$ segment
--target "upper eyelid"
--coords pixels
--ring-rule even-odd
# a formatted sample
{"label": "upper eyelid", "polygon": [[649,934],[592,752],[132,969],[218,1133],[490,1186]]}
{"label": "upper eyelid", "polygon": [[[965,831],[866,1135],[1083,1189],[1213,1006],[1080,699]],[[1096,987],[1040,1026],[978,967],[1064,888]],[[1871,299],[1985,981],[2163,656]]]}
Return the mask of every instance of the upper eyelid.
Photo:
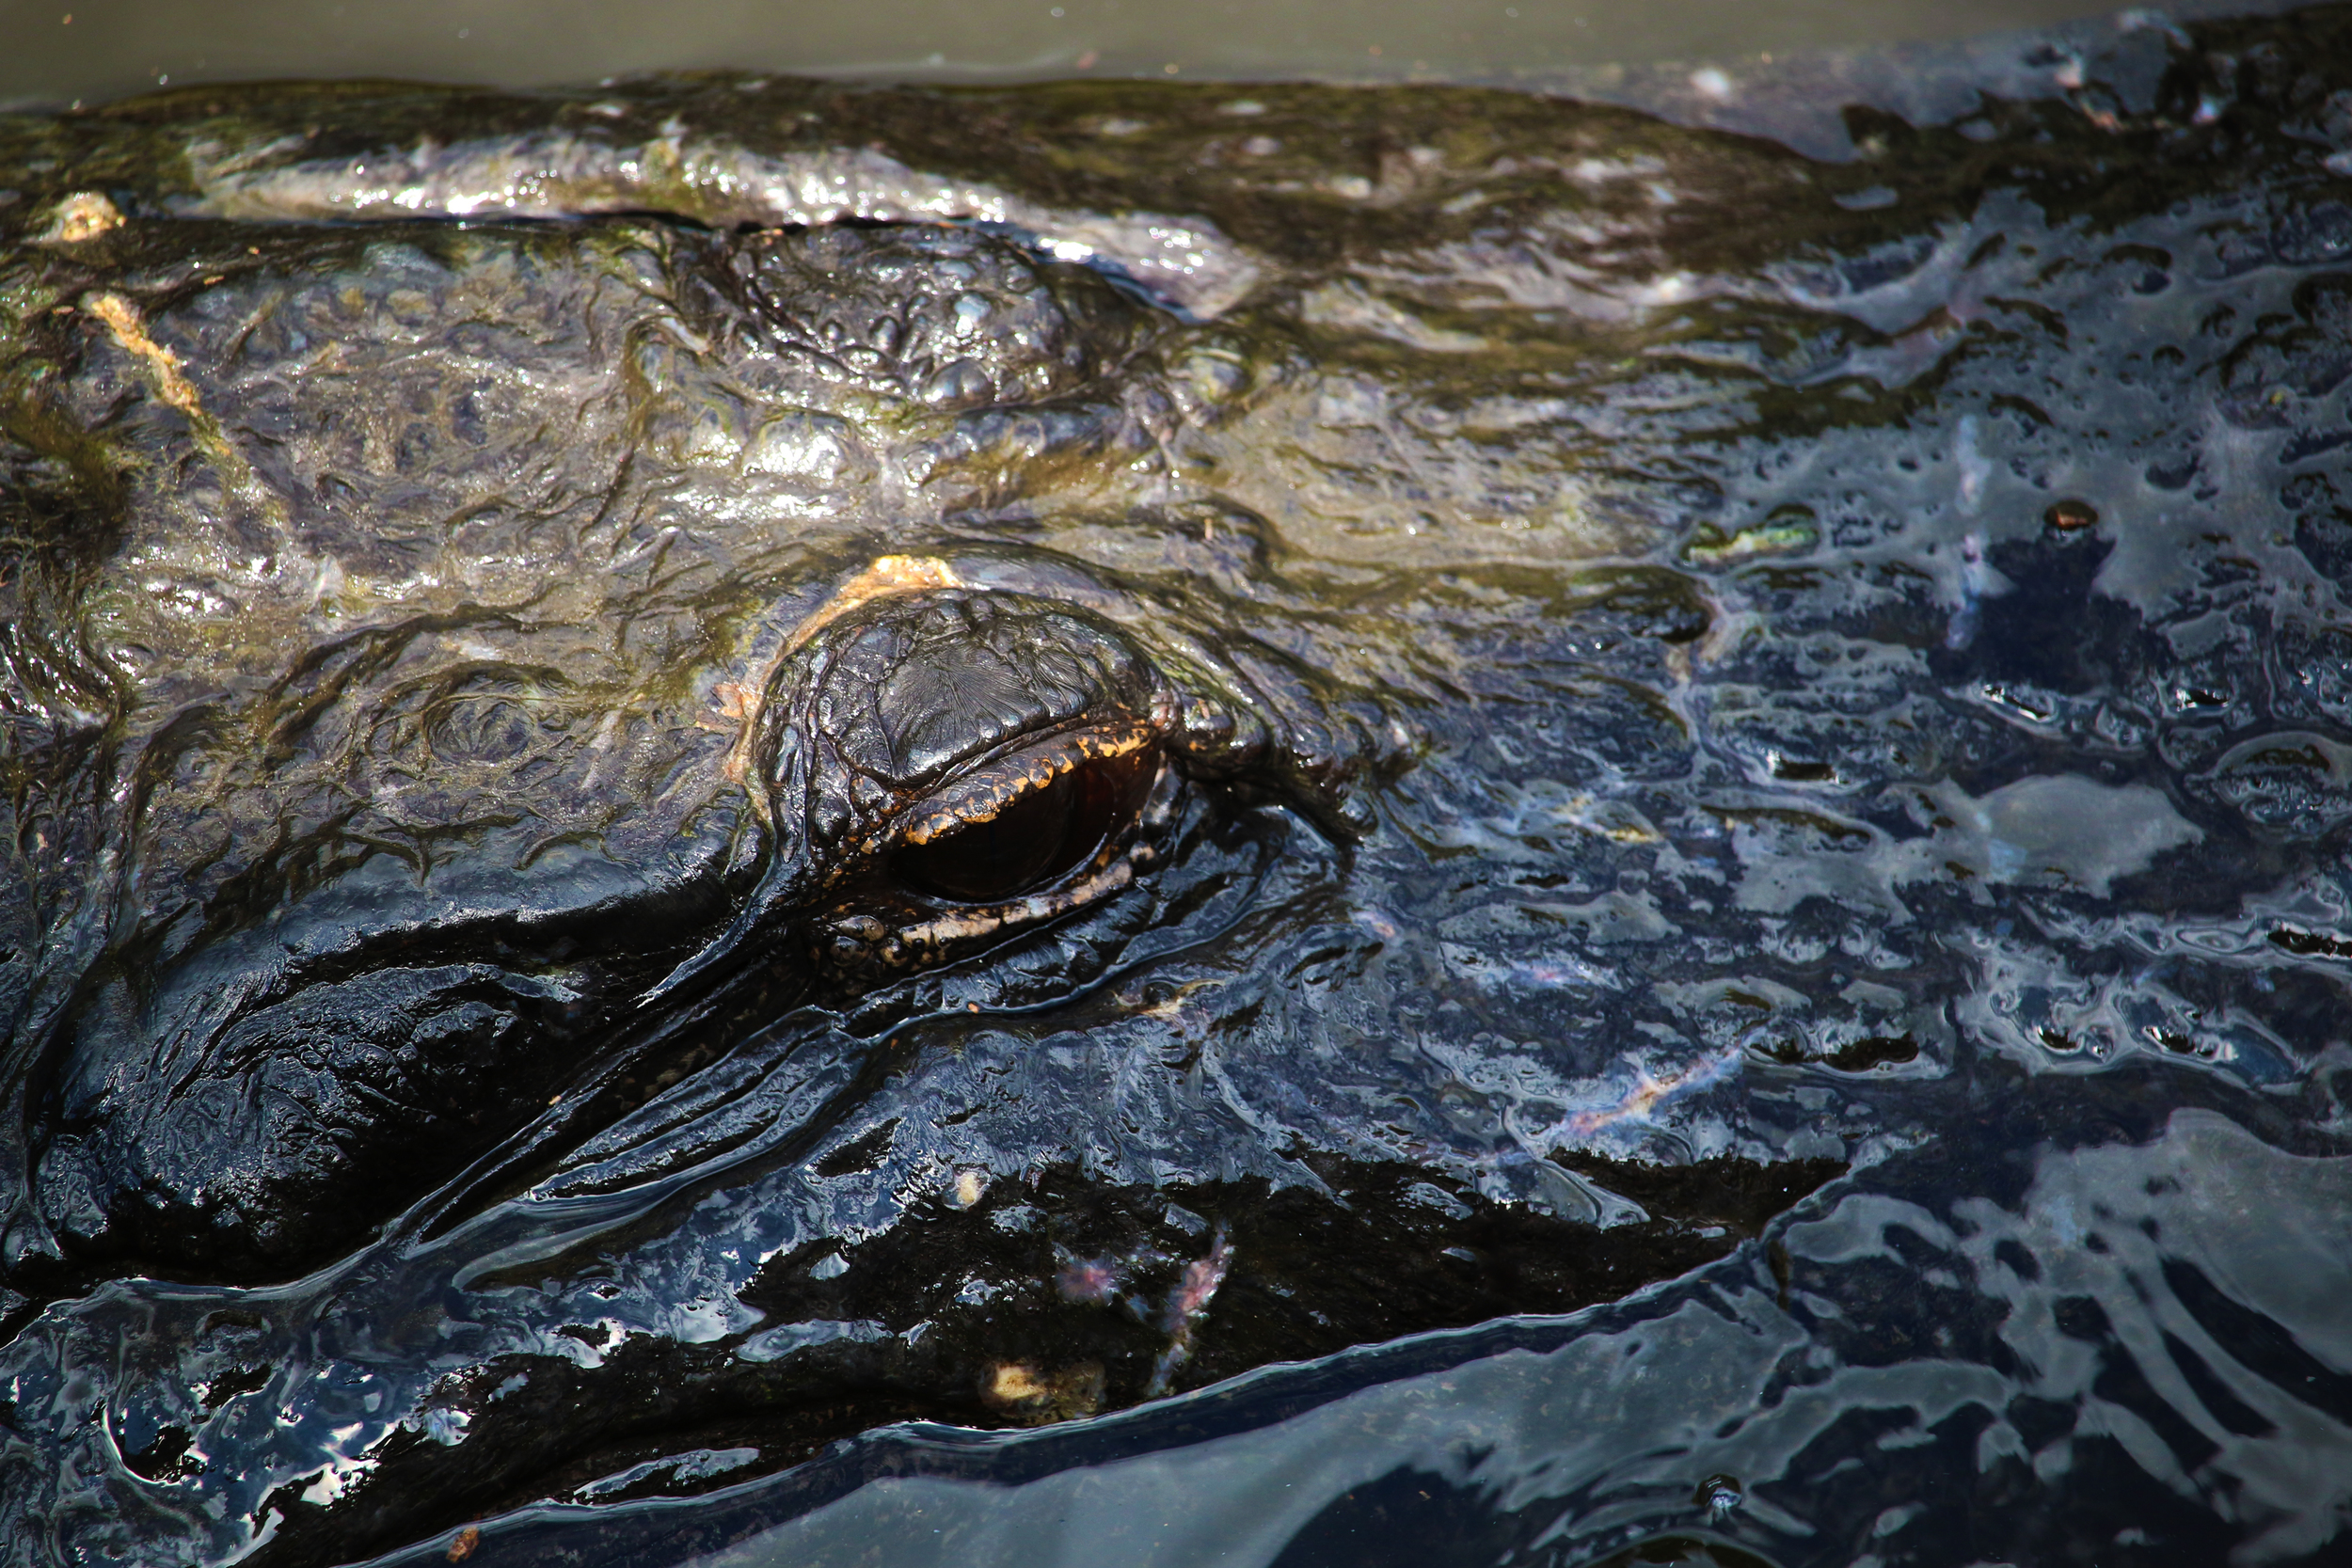
{"label": "upper eyelid", "polygon": [[[1028,745],[968,770],[921,800],[898,819],[889,836],[898,844],[918,845],[991,816],[1011,801],[1087,762],[1105,760],[1132,754],[1150,746],[1156,736],[1151,726],[1139,720],[1122,723],[1094,725]],[[1007,766],[1040,753],[1047,768],[1013,770]]]}

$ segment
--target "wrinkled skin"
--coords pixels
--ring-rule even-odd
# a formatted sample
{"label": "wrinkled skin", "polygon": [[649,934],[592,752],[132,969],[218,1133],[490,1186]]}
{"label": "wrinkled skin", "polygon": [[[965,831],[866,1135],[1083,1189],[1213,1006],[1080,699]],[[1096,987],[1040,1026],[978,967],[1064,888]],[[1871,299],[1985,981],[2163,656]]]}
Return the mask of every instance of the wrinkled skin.
{"label": "wrinkled skin", "polygon": [[[589,1123],[795,1006],[946,965],[1107,900],[1161,845],[1126,842],[1174,810],[1177,778],[1339,810],[1327,779],[1349,762],[1262,685],[1183,604],[1120,587],[1042,552],[961,550],[841,578],[862,532],[904,545],[892,484],[875,472],[887,420],[1008,425],[1029,399],[1068,421],[1042,444],[1097,449],[1121,435],[1111,408],[1088,405],[1141,315],[1087,273],[1042,274],[1009,245],[937,229],[697,239],[636,223],[541,234],[431,230],[222,282],[151,324],[164,353],[215,372],[189,402],[224,431],[280,433],[248,464],[164,400],[154,429],[118,437],[149,482],[120,554],[177,556],[194,615],[165,594],[107,582],[87,599],[181,701],[135,762],[138,870],[107,945],[57,1003],[26,1089],[30,1178],[18,1246],[71,1262],[131,1255],[204,1277],[279,1277],[332,1256],[568,1092]],[[1128,755],[1152,805],[1120,800],[1101,853],[961,898],[927,897],[889,869],[909,840],[986,816],[1023,762],[1067,768],[1079,742]],[[698,398],[756,421],[733,472],[638,474],[665,420],[690,450]],[[681,475],[727,488],[736,524],[691,545],[655,513],[614,533],[615,492],[674,490]],[[137,378],[139,350],[102,342],[61,399],[94,427]],[[287,666],[260,641],[226,650],[255,664],[246,681],[194,663],[196,637],[296,625],[317,640]],[[262,550],[240,596],[195,565],[205,548]],[[412,586],[449,562],[465,580],[384,613],[386,576]],[[456,520],[512,537],[455,562],[432,538]],[[730,348],[700,373],[668,363],[680,340]],[[355,429],[353,400],[390,397],[390,419]],[[977,311],[1004,331],[953,358]],[[1051,986],[1076,990],[1089,965],[1062,958]],[[327,340],[336,370],[287,362]],[[820,350],[845,328],[886,349]],[[580,1064],[641,1076],[608,1092]],[[347,323],[355,286],[382,315]]]}
{"label": "wrinkled skin", "polygon": [[5,320],[6,1059],[10,1550],[24,1560],[345,1561],[545,1498],[612,1504],[755,1478],[889,1420],[1041,1425],[1400,1335],[1610,1301],[1716,1261],[1789,1282],[1785,1216],[1981,1124],[1993,1148],[2216,1103],[2282,1148],[2336,1155],[2347,785],[2338,462],[2343,208],[2325,196],[2340,43],[2317,23],[2298,52],[2135,37],[2104,87],[1925,132],[1858,117],[1847,165],[1612,111],[1457,90],[850,92],[798,84],[648,83],[591,99],[383,90],[188,94],[10,125]]}

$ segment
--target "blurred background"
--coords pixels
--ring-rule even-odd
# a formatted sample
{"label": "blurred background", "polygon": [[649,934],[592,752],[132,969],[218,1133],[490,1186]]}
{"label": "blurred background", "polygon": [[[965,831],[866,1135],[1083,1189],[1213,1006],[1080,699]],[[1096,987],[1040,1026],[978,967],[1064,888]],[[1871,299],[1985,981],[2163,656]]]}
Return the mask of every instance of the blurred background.
{"label": "blurred background", "polygon": [[[2088,0],[0,0],[0,102],[91,103],[165,86],[268,77],[363,76],[527,84],[585,82],[626,71],[706,68],[940,80],[1001,81],[1074,75],[1484,81],[1534,86],[1605,63],[1727,60],[2035,27],[2118,11]],[[2273,4],[2196,0],[2162,8],[2170,17],[2285,8]]]}

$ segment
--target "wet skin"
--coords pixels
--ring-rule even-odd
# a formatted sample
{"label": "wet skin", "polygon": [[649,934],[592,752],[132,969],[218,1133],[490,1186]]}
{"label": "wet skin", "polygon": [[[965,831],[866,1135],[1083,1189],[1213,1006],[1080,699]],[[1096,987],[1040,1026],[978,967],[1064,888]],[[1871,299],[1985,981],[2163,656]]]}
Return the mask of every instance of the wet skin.
{"label": "wet skin", "polygon": [[[574,1098],[592,1118],[691,1061],[783,1012],[969,957],[1107,901],[1164,855],[1184,793],[1289,795],[1337,822],[1330,783],[1351,760],[1300,733],[1186,614],[1042,551],[885,556],[845,573],[860,529],[781,521],[747,491],[729,530],[682,548],[754,556],[711,586],[734,626],[690,600],[668,626],[626,618],[637,574],[679,573],[681,548],[652,517],[601,540],[574,491],[607,499],[641,462],[625,426],[667,413],[668,376],[632,398],[626,372],[675,342],[745,345],[707,373],[765,382],[754,462],[837,462],[856,417],[909,395],[918,410],[1010,419],[1018,390],[1084,391],[1143,315],[1085,272],[1039,270],[1011,245],[946,230],[705,238],[614,225],[558,233],[426,233],[262,266],[86,347],[88,408],[147,373],[201,377],[136,458],[180,540],[262,552],[233,618],[301,625],[315,643],[274,673],[272,648],[227,649],[247,689],[190,692],[137,759],[139,870],[106,951],[40,1024],[47,1041],[28,1080],[30,1258],[125,1256],[209,1277],[284,1276],[328,1256],[476,1158],[540,1107]],[[442,613],[384,615],[370,577],[405,572],[454,504],[473,520],[528,507],[529,587],[459,588]],[[348,379],[283,361],[327,319]],[[133,589],[119,612],[158,644],[186,629]],[[394,429],[356,431],[349,398],[373,398],[396,376]],[[1098,447],[1118,432],[1107,410],[1076,408],[1062,443]],[[150,648],[151,669],[182,690],[219,676]],[[857,334],[850,354],[792,340],[803,321]],[[579,544],[549,560],[547,515],[570,505]],[[278,430],[254,461],[211,429]],[[858,474],[863,513],[888,515],[887,482]],[[515,467],[532,459],[559,471],[525,499]],[[356,289],[382,313],[365,325],[335,320]],[[976,307],[1004,328],[961,354]],[[558,429],[580,388],[592,388],[585,428]],[[517,352],[539,309],[553,342]],[[512,292],[472,297],[485,275]]]}
{"label": "wet skin", "polygon": [[[546,1497],[601,1502],[728,1484],[889,1420],[1041,1424],[1396,1335],[1607,1301],[1728,1256],[1789,1288],[1772,1227],[1815,1191],[2017,1101],[2040,1138],[2078,1118],[2039,1085],[2093,1074],[2123,1122],[2205,1095],[2293,1121],[2341,994],[2315,915],[2328,903],[2344,781],[2280,757],[2339,725],[2340,692],[2250,677],[2339,634],[2279,609],[2331,574],[2325,497],[2219,525],[2159,502],[2301,416],[2264,388],[2322,398],[2330,296],[2293,248],[2330,221],[2283,175],[2270,273],[2233,283],[2199,201],[2235,202],[2244,166],[2306,167],[2287,86],[2203,122],[2191,61],[2122,130],[2072,104],[1992,104],[1964,131],[1869,124],[1850,166],[1574,104],[1463,92],[888,94],[717,80],[536,99],[404,89],[192,95],[4,127],[26,190],[1,209],[8,855],[6,1266],[24,1479],[8,1505],[27,1551],[340,1561]],[[2229,957],[2140,961],[2150,921],[2269,921]]]}

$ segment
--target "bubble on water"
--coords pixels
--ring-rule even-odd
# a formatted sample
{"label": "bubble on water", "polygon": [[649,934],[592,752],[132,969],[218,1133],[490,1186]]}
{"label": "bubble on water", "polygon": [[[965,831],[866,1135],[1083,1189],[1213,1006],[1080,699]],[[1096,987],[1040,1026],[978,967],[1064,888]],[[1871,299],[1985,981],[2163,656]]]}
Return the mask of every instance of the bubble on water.
{"label": "bubble on water", "polygon": [[1730,1475],[1717,1474],[1702,1481],[1694,1490],[1693,1500],[1708,1510],[1710,1522],[1720,1523],[1739,1508],[1744,1500],[1744,1493],[1739,1481]]}

